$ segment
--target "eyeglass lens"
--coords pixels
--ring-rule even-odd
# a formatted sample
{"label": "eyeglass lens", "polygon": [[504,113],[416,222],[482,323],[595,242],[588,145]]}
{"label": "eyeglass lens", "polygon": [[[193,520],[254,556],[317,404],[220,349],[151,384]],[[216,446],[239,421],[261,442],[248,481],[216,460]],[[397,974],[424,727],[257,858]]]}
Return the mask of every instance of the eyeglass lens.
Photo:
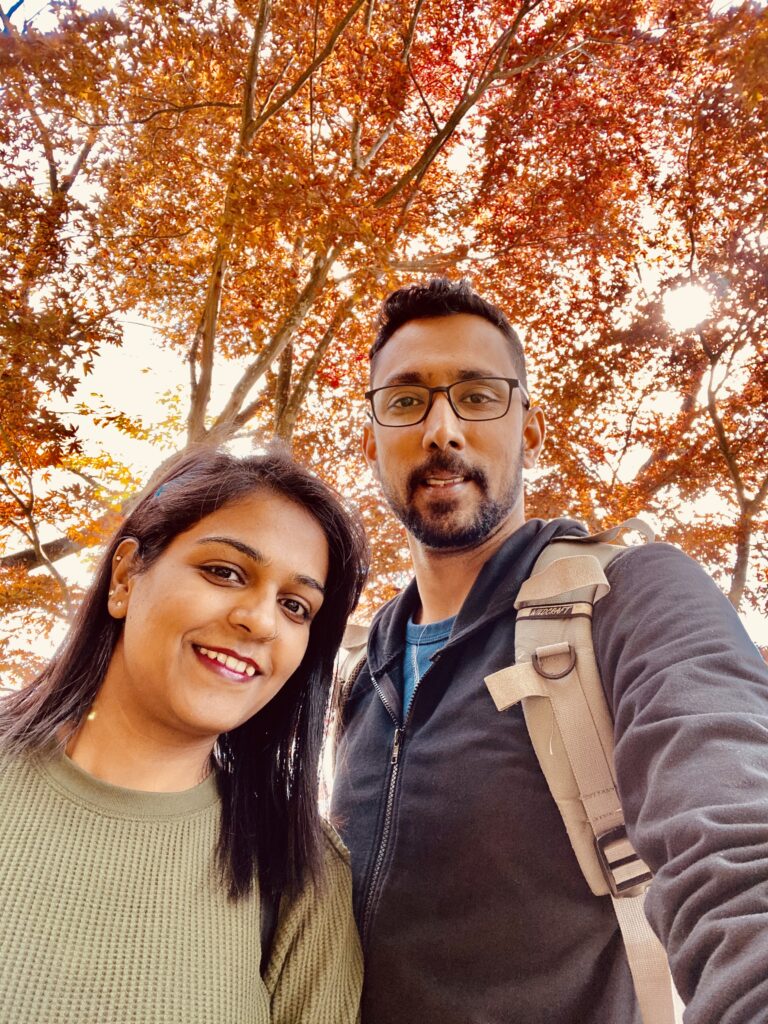
{"label": "eyeglass lens", "polygon": [[[447,388],[447,394],[453,409],[460,418],[467,420],[481,420],[499,418],[508,411],[511,395],[511,386],[508,381],[498,378],[476,378],[454,383]],[[433,393],[425,385],[403,384],[381,388],[373,394],[374,413],[378,421],[384,425],[408,425],[417,422],[425,416]]]}

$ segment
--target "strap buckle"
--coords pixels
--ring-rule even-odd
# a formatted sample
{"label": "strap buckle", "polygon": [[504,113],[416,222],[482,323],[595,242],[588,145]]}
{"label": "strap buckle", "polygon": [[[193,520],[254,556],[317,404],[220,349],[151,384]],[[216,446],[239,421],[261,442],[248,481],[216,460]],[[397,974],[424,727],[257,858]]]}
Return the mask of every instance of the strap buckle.
{"label": "strap buckle", "polygon": [[605,877],[613,897],[632,896],[637,894],[636,890],[643,891],[654,877],[647,865],[636,853],[627,835],[625,826],[623,824],[595,838],[596,849]]}
{"label": "strap buckle", "polygon": [[[569,642],[562,642],[537,648],[534,652],[531,659],[533,666],[537,673],[546,679],[557,680],[564,678],[570,674],[576,663],[576,650]],[[547,670],[543,664],[544,659],[563,655],[568,655],[568,666],[559,672]]]}

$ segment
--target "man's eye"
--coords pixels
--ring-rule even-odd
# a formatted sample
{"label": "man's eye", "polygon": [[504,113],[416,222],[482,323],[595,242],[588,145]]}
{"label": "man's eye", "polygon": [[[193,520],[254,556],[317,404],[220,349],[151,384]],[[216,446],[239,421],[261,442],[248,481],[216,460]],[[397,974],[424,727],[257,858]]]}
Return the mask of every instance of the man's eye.
{"label": "man's eye", "polygon": [[393,409],[408,409],[423,403],[423,399],[418,395],[411,393],[398,393],[391,396],[388,404],[388,408]]}
{"label": "man's eye", "polygon": [[499,395],[495,392],[483,389],[484,390],[474,390],[461,395],[460,400],[462,403],[475,405],[486,404],[492,404],[501,400]]}
{"label": "man's eye", "polygon": [[311,609],[302,602],[294,598],[286,598],[281,601],[283,607],[292,619],[299,622],[308,622],[311,618]]}

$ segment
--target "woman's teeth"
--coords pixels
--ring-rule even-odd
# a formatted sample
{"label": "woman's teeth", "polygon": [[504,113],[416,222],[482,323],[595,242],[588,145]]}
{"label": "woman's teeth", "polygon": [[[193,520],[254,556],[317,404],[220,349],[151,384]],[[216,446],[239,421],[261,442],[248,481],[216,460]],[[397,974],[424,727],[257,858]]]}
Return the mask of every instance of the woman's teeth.
{"label": "woman's teeth", "polygon": [[227,655],[222,652],[211,650],[198,645],[198,651],[211,660],[216,661],[233,671],[252,677],[256,672],[254,665],[245,662],[230,655]]}

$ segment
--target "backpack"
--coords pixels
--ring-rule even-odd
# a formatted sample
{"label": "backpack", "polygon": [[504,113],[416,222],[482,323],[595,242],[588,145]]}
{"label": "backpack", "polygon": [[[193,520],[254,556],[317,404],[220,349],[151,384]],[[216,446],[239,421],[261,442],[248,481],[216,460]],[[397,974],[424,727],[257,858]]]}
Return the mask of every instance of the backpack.
{"label": "backpack", "polygon": [[[596,664],[592,639],[592,606],[611,590],[603,569],[627,548],[624,543],[612,543],[625,531],[640,532],[648,543],[654,540],[653,530],[642,520],[632,519],[594,536],[556,537],[540,554],[528,579],[522,584],[516,602],[515,663],[484,678],[492,698],[500,713],[520,701],[532,745],[562,819],[583,875],[594,895],[610,894],[626,950],[643,1024],[674,1024],[681,1021],[683,1007],[672,982],[665,952],[644,914],[643,903],[653,875],[629,842],[617,793],[613,756],[613,723]],[[345,634],[339,671],[342,701],[348,694],[365,661],[368,628],[351,624]]]}

